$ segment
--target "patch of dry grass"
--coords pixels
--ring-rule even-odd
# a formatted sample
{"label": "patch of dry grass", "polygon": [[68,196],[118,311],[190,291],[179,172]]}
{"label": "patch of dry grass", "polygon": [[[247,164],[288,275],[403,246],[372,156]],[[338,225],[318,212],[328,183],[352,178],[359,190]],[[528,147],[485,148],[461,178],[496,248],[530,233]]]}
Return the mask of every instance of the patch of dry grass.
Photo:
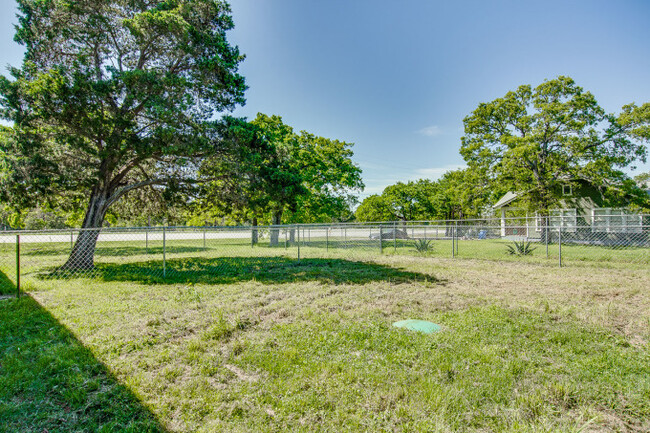
{"label": "patch of dry grass", "polygon": [[[426,431],[648,431],[650,415],[650,269],[601,268],[593,265],[567,268],[532,263],[393,256],[378,256],[370,260],[345,260],[344,251],[330,258],[303,260],[302,265],[273,268],[274,277],[180,278],[171,283],[146,284],[136,278],[110,281],[80,279],[67,281],[46,280],[34,283],[31,295],[86,346],[170,431],[357,431],[361,430]],[[407,318],[422,318],[442,324],[446,331],[428,336],[392,329],[390,323]],[[331,264],[343,259],[341,274]]]}

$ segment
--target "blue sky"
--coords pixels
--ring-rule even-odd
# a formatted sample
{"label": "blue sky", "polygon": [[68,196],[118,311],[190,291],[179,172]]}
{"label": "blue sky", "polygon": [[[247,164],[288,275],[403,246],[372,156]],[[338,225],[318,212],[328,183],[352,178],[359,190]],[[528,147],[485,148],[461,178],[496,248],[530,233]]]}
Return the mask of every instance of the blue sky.
{"label": "blue sky", "polygon": [[[238,115],[254,117],[256,113],[277,114],[296,129],[354,143],[355,161],[362,167],[367,188],[362,198],[396,182],[426,177],[435,179],[447,170],[464,165],[459,153],[462,121],[480,102],[490,101],[523,84],[538,84],[545,79],[563,75],[572,76],[579,85],[592,92],[607,111],[618,112],[623,104],[650,102],[650,1],[643,1],[452,1],[406,0],[400,2],[379,0],[231,0],[236,28],[228,36],[248,56],[240,68],[249,86],[246,105],[234,111]],[[19,64],[23,50],[12,41],[15,1],[2,0],[6,12],[0,19],[0,64]],[[650,164],[642,164],[634,173],[650,170]]]}

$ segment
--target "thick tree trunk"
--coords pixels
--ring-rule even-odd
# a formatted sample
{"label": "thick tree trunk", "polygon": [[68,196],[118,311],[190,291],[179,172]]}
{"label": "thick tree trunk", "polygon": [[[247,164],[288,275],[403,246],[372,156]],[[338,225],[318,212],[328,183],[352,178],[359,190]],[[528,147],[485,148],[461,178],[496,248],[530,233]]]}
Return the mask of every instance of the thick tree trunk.
{"label": "thick tree trunk", "polygon": [[445,237],[452,237],[453,231],[453,225],[449,223],[453,218],[453,213],[449,212],[451,213],[447,213],[445,223]]}
{"label": "thick tree trunk", "polygon": [[[279,246],[279,228],[273,227],[272,226],[270,236],[270,246]],[[283,215],[282,209],[278,211],[274,212],[272,219],[272,225],[277,226],[281,225],[282,221],[282,213]]]}
{"label": "thick tree trunk", "polygon": [[108,193],[103,191],[93,191],[90,199],[88,208],[80,231],[71,253],[66,263],[62,266],[61,270],[74,271],[85,271],[94,269],[94,256],[96,247],[96,243],[106,214]]}
{"label": "thick tree trunk", "polygon": [[296,229],[294,229],[292,228],[289,232],[289,241],[290,243],[294,243],[296,238]]}
{"label": "thick tree trunk", "polygon": [[258,227],[258,221],[257,217],[254,217],[252,220],[252,244],[257,244],[259,239],[257,225]]}

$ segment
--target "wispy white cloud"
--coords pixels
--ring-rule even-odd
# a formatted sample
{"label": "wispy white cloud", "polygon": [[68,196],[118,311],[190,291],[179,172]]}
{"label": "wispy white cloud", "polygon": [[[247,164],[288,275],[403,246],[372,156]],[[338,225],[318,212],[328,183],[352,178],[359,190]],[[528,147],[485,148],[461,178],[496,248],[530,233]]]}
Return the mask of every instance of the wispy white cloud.
{"label": "wispy white cloud", "polygon": [[443,134],[442,128],[436,125],[432,125],[423,128],[417,131],[417,133],[425,136],[430,137],[438,136]]}
{"label": "wispy white cloud", "polygon": [[380,169],[384,169],[386,168],[386,164],[382,164],[368,161],[356,161],[363,171],[364,170]]}

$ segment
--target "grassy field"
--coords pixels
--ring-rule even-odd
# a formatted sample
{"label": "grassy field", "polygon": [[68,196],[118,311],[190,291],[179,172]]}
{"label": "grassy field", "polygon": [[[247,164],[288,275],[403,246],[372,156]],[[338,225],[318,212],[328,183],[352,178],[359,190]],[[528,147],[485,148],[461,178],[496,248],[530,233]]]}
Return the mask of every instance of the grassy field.
{"label": "grassy field", "polygon": [[[512,259],[495,247],[486,260],[452,259],[441,252],[452,247],[439,240],[428,256],[417,255],[404,243],[397,247],[411,255],[394,255],[388,247],[382,257],[371,242],[360,248],[302,248],[299,262],[296,248],[250,248],[243,239],[239,244],[184,242],[168,244],[164,279],[160,245],[100,244],[93,278],[52,273],[70,251],[62,244],[37,244],[23,247],[24,287],[30,296],[0,301],[0,432],[87,431],[463,431],[578,432],[650,430],[650,267],[640,262],[580,260],[562,270],[538,248],[532,258]],[[429,336],[394,328],[392,322],[409,318],[430,320],[443,326],[443,331]],[[12,284],[11,248],[5,248],[2,281]],[[458,255],[471,252],[469,242],[460,242]]]}
{"label": "grassy field", "polygon": [[[449,239],[432,239],[426,253],[416,252],[413,240],[383,240],[381,250],[378,239],[366,239],[319,238],[310,236],[308,242],[301,243],[300,252],[295,242],[285,245],[281,238],[279,247],[269,247],[267,238],[252,249],[249,239],[167,240],[164,249],[162,240],[151,240],[145,243],[143,239],[106,242],[99,242],[95,256],[95,261],[99,268],[93,273],[103,279],[126,277],[136,274],[142,279],[156,279],[170,272],[193,272],[192,265],[203,271],[223,266],[236,273],[241,273],[232,263],[214,262],[213,258],[244,257],[248,258],[261,257],[312,258],[334,257],[359,260],[371,259],[380,255],[419,256],[438,258],[475,259],[502,262],[506,261],[542,264],[546,266],[558,266],[560,249],[557,244],[531,243],[533,250],[531,255],[523,257],[507,255],[507,246],[513,242],[503,239],[468,240],[460,239],[454,243]],[[650,247],[634,247],[563,244],[562,249],[562,264],[569,267],[592,266],[645,270],[650,264]],[[35,278],[39,280],[56,271],[67,259],[72,245],[68,242],[60,243],[22,243],[21,248],[21,276],[25,279]],[[0,273],[0,294],[13,293],[16,276],[16,250],[13,237],[6,237],[7,243],[0,242]],[[192,259],[182,265],[191,264],[190,268],[177,269],[173,267],[174,258]],[[171,260],[172,267],[168,268],[163,262],[163,252],[167,260]],[[125,239],[135,234],[124,234]]]}

